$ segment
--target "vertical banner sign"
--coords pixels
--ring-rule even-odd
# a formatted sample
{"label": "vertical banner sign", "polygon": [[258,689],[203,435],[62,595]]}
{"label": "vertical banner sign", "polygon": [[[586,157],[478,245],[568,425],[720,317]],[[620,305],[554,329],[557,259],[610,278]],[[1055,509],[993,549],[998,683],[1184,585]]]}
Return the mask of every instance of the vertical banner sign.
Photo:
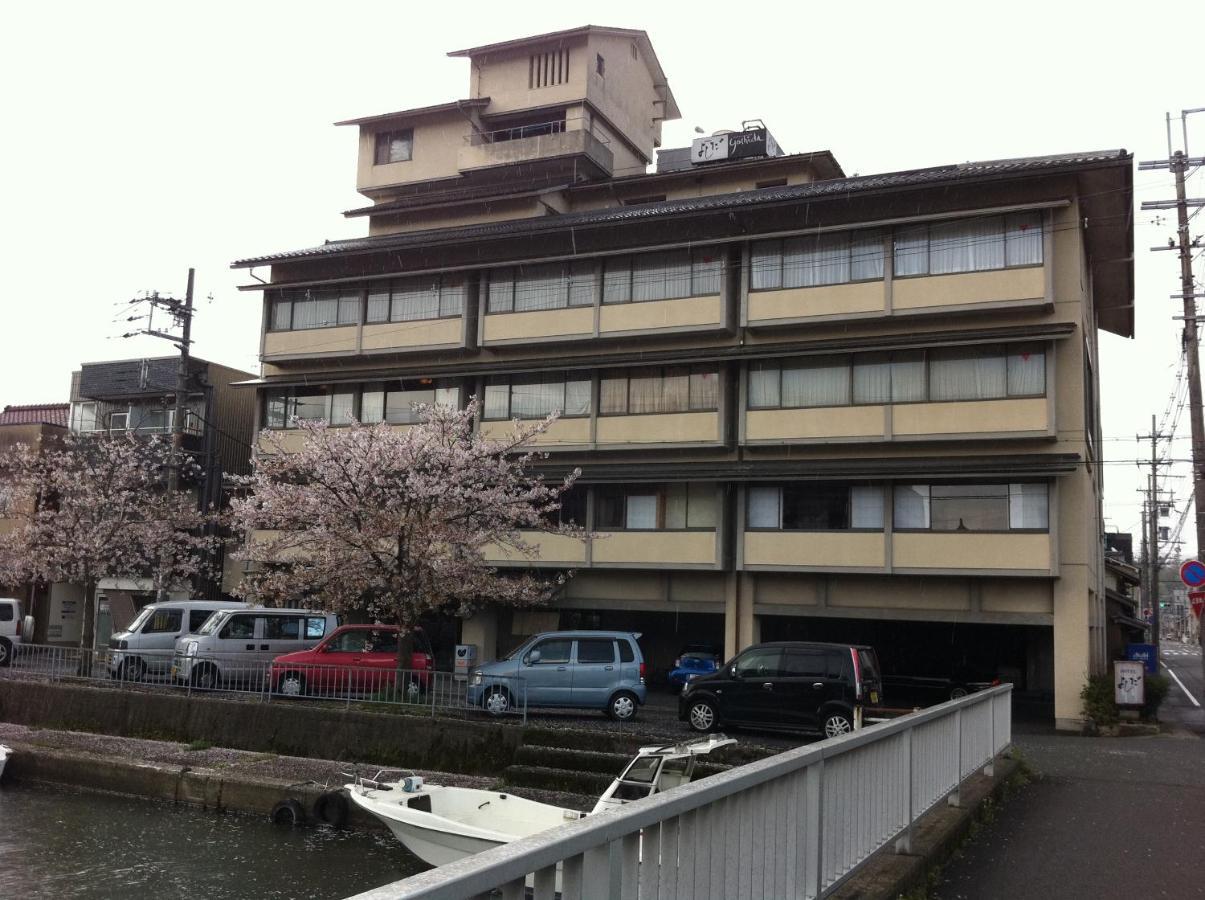
{"label": "vertical banner sign", "polygon": [[1127,707],[1139,707],[1145,704],[1144,685],[1145,674],[1142,662],[1134,661],[1115,661],[1114,666],[1114,677],[1115,701],[1118,706]]}

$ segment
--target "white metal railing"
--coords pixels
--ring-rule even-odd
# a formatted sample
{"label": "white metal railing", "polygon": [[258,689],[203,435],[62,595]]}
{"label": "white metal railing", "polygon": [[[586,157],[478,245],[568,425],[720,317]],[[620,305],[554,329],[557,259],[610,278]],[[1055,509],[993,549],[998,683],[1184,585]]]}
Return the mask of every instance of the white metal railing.
{"label": "white metal railing", "polygon": [[825,897],[875,852],[894,843],[902,853],[910,850],[911,831],[919,817],[944,799],[957,806],[962,782],[981,767],[990,772],[996,756],[1011,744],[1011,685],[1002,685],[900,718],[733,769],[605,813],[584,818],[356,896],[353,900],[466,900],[500,890],[503,900],[526,897],[528,883],[534,886],[533,900],[552,900],[557,893],[565,900],[666,900],[705,897],[739,900]]}

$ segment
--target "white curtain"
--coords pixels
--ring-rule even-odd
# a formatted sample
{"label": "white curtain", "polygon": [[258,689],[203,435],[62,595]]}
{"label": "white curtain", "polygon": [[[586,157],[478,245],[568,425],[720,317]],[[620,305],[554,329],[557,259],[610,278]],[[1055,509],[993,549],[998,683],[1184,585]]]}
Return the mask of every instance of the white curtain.
{"label": "white curtain", "polygon": [[513,310],[514,283],[514,272],[512,268],[490,270],[489,276],[488,312],[492,313],[509,312]]}
{"label": "white curtain", "polygon": [[658,499],[656,495],[627,495],[626,500],[626,510],[625,527],[629,529],[655,529],[657,525],[657,504]]}
{"label": "white curtain", "polygon": [[855,403],[871,404],[890,403],[892,397],[891,374],[891,365],[889,356],[885,354],[865,354],[855,358],[853,369],[853,399]]}
{"label": "white curtain", "polygon": [[1015,529],[1047,529],[1049,525],[1048,514],[1048,492],[1046,484],[1022,483],[1009,484],[1009,527]]}
{"label": "white curtain", "polygon": [[749,370],[749,388],[748,407],[753,408],[771,408],[780,406],[780,370],[776,367],[765,367],[754,363],[754,367]]}
{"label": "white curtain", "polygon": [[562,414],[568,416],[578,416],[590,414],[591,388],[591,380],[574,380],[565,382],[565,396]]}
{"label": "white curtain", "polygon": [[1007,358],[1007,391],[1009,396],[1039,396],[1045,394],[1045,354],[1041,348],[1021,347],[1012,349]]}
{"label": "white curtain", "polygon": [[951,400],[970,400],[1000,398],[1006,395],[1006,368],[1005,357],[997,352],[951,351],[932,354],[929,365],[929,398],[934,401]]}
{"label": "white curtain", "polygon": [[718,408],[719,382],[718,372],[694,372],[690,375],[689,398],[689,406],[691,410],[713,410]]}
{"label": "white curtain", "polygon": [[399,282],[394,290],[391,317],[391,321],[407,321],[429,319],[439,317],[439,290],[436,276],[424,276]]}
{"label": "white curtain", "polygon": [[579,261],[571,264],[569,268],[569,291],[568,302],[569,306],[594,306],[597,295],[598,281],[595,263],[591,261]]}
{"label": "white curtain", "polygon": [[930,227],[930,274],[942,274],[1004,268],[1005,255],[1004,224],[1002,216],[937,224]]}
{"label": "white curtain", "polygon": [[354,414],[354,393],[348,392],[346,393],[336,393],[331,396],[330,425],[346,425],[352,421]]}
{"label": "white curtain", "polygon": [[631,262],[626,258],[606,259],[604,273],[604,303],[620,303],[627,302],[632,299],[631,288],[632,277]]}
{"label": "white curtain", "polygon": [[292,326],[292,304],[286,300],[276,300],[273,304],[273,321],[272,328],[275,330],[289,330]]}
{"label": "white curtain", "polygon": [[600,380],[600,414],[606,415],[627,414],[627,391],[628,381],[626,376],[618,377],[605,377]]}
{"label": "white curtain", "polygon": [[803,285],[812,286],[847,283],[850,279],[849,233],[836,233],[820,235],[810,241],[809,251],[804,259]]}
{"label": "white curtain", "polygon": [[358,324],[360,315],[360,295],[358,291],[354,292],[343,291],[340,295],[338,301],[339,305],[338,318],[339,324]]}
{"label": "white curtain", "polygon": [[385,420],[391,423],[404,424],[417,423],[419,419],[414,409],[415,404],[431,405],[434,401],[434,390],[428,390],[390,391],[386,394],[385,410]]}
{"label": "white curtain", "polygon": [[924,274],[929,271],[928,254],[929,250],[928,229],[925,225],[915,228],[897,230],[894,235],[894,275],[899,276],[906,276]]}
{"label": "white curtain", "polygon": [[442,276],[439,291],[439,316],[458,316],[463,315],[466,287],[466,278],[462,273]]}
{"label": "white curtain", "polygon": [[782,407],[815,407],[848,405],[850,401],[850,367],[848,363],[842,361],[826,364],[815,364],[800,369],[784,369],[782,373],[781,397]]}
{"label": "white curtain", "polygon": [[891,402],[900,403],[925,401],[926,395],[924,351],[901,351],[892,354],[891,371]]}
{"label": "white curtain", "polygon": [[1043,262],[1043,237],[1041,212],[1026,212],[1007,216],[1005,220],[1006,254],[1006,265],[1011,266],[1037,265]]}
{"label": "white curtain", "polygon": [[385,391],[381,390],[364,390],[361,399],[361,422],[368,424],[381,422],[384,418]]}
{"label": "white curtain", "polygon": [[377,322],[385,322],[389,320],[390,312],[390,289],[386,286],[371,288],[368,297],[366,321],[370,323]]}
{"label": "white curtain", "polygon": [[493,420],[506,419],[510,417],[509,408],[509,396],[510,388],[508,384],[490,384],[486,386],[483,410],[483,418]]}
{"label": "white curtain", "polygon": [[691,285],[690,292],[692,296],[710,296],[720,293],[723,262],[723,251],[719,246],[693,251],[691,267]]}
{"label": "white curtain", "polygon": [[771,528],[776,529],[780,527],[781,490],[777,487],[751,487],[748,492],[747,519],[746,525],[750,528]]}
{"label": "white curtain", "polygon": [[782,241],[766,241],[752,244],[751,261],[751,290],[777,289],[782,287]]}
{"label": "white curtain", "polygon": [[894,490],[894,527],[898,529],[925,529],[929,527],[929,505],[930,501],[928,485],[897,485]]}
{"label": "white curtain", "polygon": [[804,237],[789,238],[781,242],[781,287],[786,288],[800,287],[807,283],[806,278],[809,261],[809,239]]}
{"label": "white curtain", "polygon": [[567,300],[567,286],[562,266],[558,264],[524,267],[515,282],[514,307],[515,312],[551,309],[565,307]]}
{"label": "white curtain", "polygon": [[877,231],[854,232],[850,239],[850,277],[853,281],[880,279],[884,278],[883,234]]}
{"label": "white curtain", "polygon": [[851,526],[856,529],[883,529],[884,500],[883,490],[881,486],[855,486],[850,489]]}
{"label": "white curtain", "polygon": [[564,382],[519,383],[511,385],[511,416],[521,418],[541,418],[556,410],[564,410]]}

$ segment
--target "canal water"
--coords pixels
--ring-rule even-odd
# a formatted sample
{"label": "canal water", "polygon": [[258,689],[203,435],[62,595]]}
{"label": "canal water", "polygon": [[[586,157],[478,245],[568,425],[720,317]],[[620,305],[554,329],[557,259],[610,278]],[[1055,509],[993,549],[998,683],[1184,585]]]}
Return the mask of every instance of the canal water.
{"label": "canal water", "polygon": [[141,800],[10,782],[0,789],[0,898],[83,898],[87,900],[152,897],[197,900],[249,900],[253,898],[343,898],[408,876],[426,868],[387,833],[340,832],[329,828],[281,828],[260,817],[223,814]]}

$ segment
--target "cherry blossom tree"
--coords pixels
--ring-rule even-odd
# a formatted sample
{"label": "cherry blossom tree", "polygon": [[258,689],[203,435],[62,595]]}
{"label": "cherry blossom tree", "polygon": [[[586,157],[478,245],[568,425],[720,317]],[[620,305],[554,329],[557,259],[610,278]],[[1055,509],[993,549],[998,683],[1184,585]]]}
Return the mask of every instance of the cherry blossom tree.
{"label": "cherry blossom tree", "polygon": [[[212,514],[199,510],[191,492],[165,490],[166,473],[172,459],[169,442],[132,436],[67,435],[54,448],[37,450],[20,444],[0,455],[0,470],[11,527],[0,538],[0,574],[13,581],[65,582],[84,586],[80,648],[91,649],[94,641],[96,587],[99,579],[150,577],[157,586],[169,586],[209,572],[217,538],[203,534]],[[81,653],[82,665],[89,666],[90,655]],[[196,464],[184,463],[185,476]]]}
{"label": "cherry blossom tree", "polygon": [[[462,410],[443,405],[418,407],[420,423],[401,430],[383,423],[332,428],[321,422],[297,422],[305,437],[301,449],[287,452],[275,433],[263,433],[270,452],[257,457],[254,474],[242,480],[249,494],[232,502],[232,520],[247,538],[239,556],[256,564],[236,593],[269,604],[318,606],[337,611],[365,613],[374,620],[397,625],[403,636],[411,632],[424,612],[452,608],[463,614],[484,603],[528,605],[546,601],[565,582],[565,573],[545,578],[529,569],[502,573],[486,561],[487,548],[514,558],[534,559],[538,551],[521,532],[542,531],[585,536],[576,526],[551,525],[563,494],[579,474],[575,471],[558,483],[547,483],[530,469],[536,454],[522,447],[551,424],[555,416],[528,426],[515,422],[513,432],[501,440],[485,438],[473,428],[477,402]],[[398,669],[409,666],[407,640],[399,641]]]}

